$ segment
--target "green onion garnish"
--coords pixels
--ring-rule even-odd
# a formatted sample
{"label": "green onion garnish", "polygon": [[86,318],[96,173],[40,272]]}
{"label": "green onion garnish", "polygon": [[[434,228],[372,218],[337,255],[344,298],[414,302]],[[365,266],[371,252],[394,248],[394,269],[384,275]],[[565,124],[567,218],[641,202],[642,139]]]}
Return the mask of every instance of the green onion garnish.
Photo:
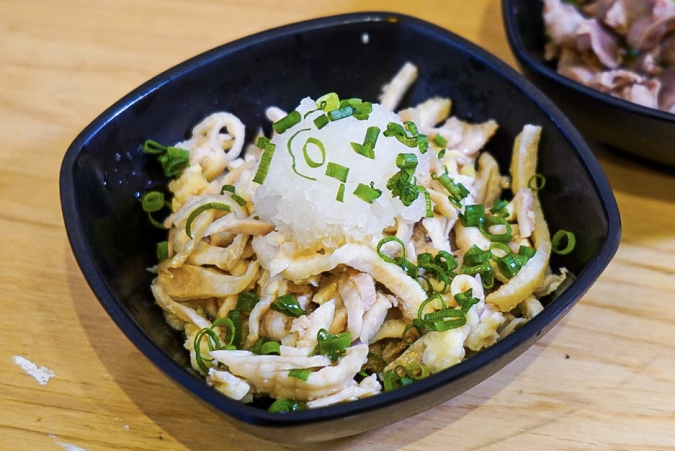
{"label": "green onion garnish", "polygon": [[393,236],[389,236],[384,238],[380,240],[377,246],[376,251],[379,257],[383,260],[388,263],[392,263],[396,264],[396,260],[383,253],[381,249],[385,244],[394,241],[401,246],[401,255],[400,259],[405,260],[406,254],[405,245],[402,240],[397,237]]}
{"label": "green onion garnish", "polygon": [[485,208],[482,204],[466,205],[463,213],[460,213],[459,216],[461,224],[465,227],[478,227],[485,218]]}
{"label": "green onion garnish", "polygon": [[351,344],[351,332],[344,332],[334,335],[330,334],[327,330],[322,328],[317,334],[317,348],[318,354],[328,356],[333,361],[337,360],[346,350]]}
{"label": "green onion garnish", "polygon": [[187,235],[191,239],[193,238],[191,228],[193,221],[203,212],[208,210],[231,211],[230,206],[226,204],[215,202],[211,202],[202,205],[191,212],[186,222],[185,230]]}
{"label": "green onion garnish", "polygon": [[150,154],[158,155],[158,160],[161,164],[167,177],[177,177],[183,170],[189,166],[189,160],[190,154],[188,150],[169,146],[165,146],[152,140],[148,140],[143,143],[143,149],[145,153]]}
{"label": "green onion garnish", "polygon": [[[561,229],[554,234],[551,240],[552,248],[552,252],[561,255],[565,255],[570,253],[574,248],[576,244],[576,237],[574,233]],[[562,243],[566,243],[566,247],[562,247]]]}
{"label": "green onion garnish", "polygon": [[[485,216],[478,226],[478,227],[482,234],[491,240],[506,243],[510,242],[512,238],[512,229],[510,224],[504,218],[497,216]],[[505,227],[505,231],[500,234],[495,234],[490,232],[490,227],[497,225],[501,225]]]}
{"label": "green onion garnish", "polygon": [[307,380],[309,376],[312,372],[312,370],[308,368],[300,368],[298,369],[294,369],[289,371],[288,376],[290,377],[294,377],[304,381],[308,381]]}
{"label": "green onion garnish", "polygon": [[490,211],[493,215],[503,217],[508,217],[509,213],[507,208],[508,204],[508,201],[501,199],[495,201],[493,205],[490,209]]}
{"label": "green onion garnish", "polygon": [[285,399],[279,399],[272,403],[268,409],[269,412],[276,413],[284,413],[296,411],[301,411],[306,409],[306,403],[301,401]]}
{"label": "green onion garnish", "polygon": [[241,206],[245,206],[247,203],[247,201],[235,193],[235,187],[232,185],[223,185],[220,192],[221,195],[227,192],[231,193],[231,197],[237,204]]}
{"label": "green onion garnish", "polygon": [[374,182],[370,182],[370,186],[359,183],[353,194],[363,200],[371,204],[378,198],[382,195],[382,191],[374,187]]}
{"label": "green onion garnish", "polygon": [[460,183],[455,183],[453,179],[449,177],[449,176],[446,172],[440,176],[435,175],[437,174],[432,174],[432,178],[437,180],[449,193],[448,199],[458,208],[461,208],[461,201],[468,196],[469,192],[467,188]]}
{"label": "green onion garnish", "polygon": [[270,308],[274,310],[289,316],[297,318],[305,314],[305,312],[300,305],[297,299],[297,297],[291,294],[287,294],[285,295],[279,296],[275,302],[271,304]]}
{"label": "green onion garnish", "polygon": [[536,173],[529,179],[527,185],[530,189],[534,191],[538,191],[544,188],[546,184],[546,178],[542,174]]}
{"label": "green onion garnish", "polygon": [[167,241],[163,241],[156,244],[156,254],[159,262],[161,262],[168,259],[169,257],[169,252],[168,243]]}
{"label": "green onion garnish", "polygon": [[340,108],[340,99],[336,93],[329,93],[317,98],[316,103],[317,107],[327,112]]}
{"label": "green onion garnish", "polygon": [[[297,131],[290,137],[287,143],[287,149],[292,159],[292,170],[298,175],[309,180],[315,181],[316,179],[312,177],[302,174],[297,171],[296,164],[296,159],[292,149],[292,144],[293,140],[297,137],[297,135],[303,132],[310,131],[309,127]],[[304,152],[306,148],[306,144],[303,148]]]}
{"label": "green onion garnish", "polygon": [[324,114],[322,114],[314,119],[313,122],[317,129],[321,129],[326,125],[330,122],[329,121],[328,117]]}
{"label": "green onion garnish", "polygon": [[396,164],[400,171],[392,176],[387,182],[386,186],[392,193],[392,197],[399,197],[404,206],[409,206],[419,197],[420,187],[416,185],[416,180],[414,173],[418,163],[416,155],[411,153],[400,153],[396,159]]}
{"label": "green onion garnish", "polygon": [[350,143],[355,152],[361,155],[371,159],[375,158],[374,150],[380,131],[379,127],[372,126],[367,129],[365,138],[363,144],[352,142]]}
{"label": "green onion garnish", "polygon": [[519,255],[522,255],[531,258],[535,255],[536,251],[537,250],[531,247],[521,245],[519,248]]}
{"label": "green onion garnish", "polygon": [[350,116],[354,114],[354,109],[350,106],[346,106],[338,109],[332,110],[327,113],[329,120],[332,121],[339,120]]}
{"label": "green onion garnish", "polygon": [[329,162],[325,174],[330,177],[334,178],[344,183],[347,179],[349,171],[349,168],[333,162]]}
{"label": "green onion garnish", "polygon": [[290,128],[297,124],[301,122],[302,118],[298,111],[293,111],[283,118],[273,124],[273,128],[277,133],[281,134]]}
{"label": "green onion garnish", "polygon": [[[326,152],[323,142],[313,137],[309,137],[303,146],[303,154],[305,161],[309,167],[314,168],[321,167],[325,162],[326,156]],[[321,161],[315,161],[310,157],[307,149],[310,144],[316,146],[319,150],[321,154]]]}
{"label": "green onion garnish", "polygon": [[346,187],[345,183],[341,183],[338,189],[337,195],[336,196],[336,200],[340,202],[342,202],[344,201],[344,197],[345,187]]}
{"label": "green onion garnish", "polygon": [[419,191],[423,193],[425,201],[425,217],[428,218],[432,218],[434,217],[433,210],[433,206],[430,195],[426,188],[422,186],[418,186]]}
{"label": "green onion garnish", "polygon": [[237,297],[237,302],[236,306],[237,310],[244,311],[242,312],[250,313],[258,302],[260,301],[260,297],[256,294],[249,291],[240,292]]}
{"label": "green onion garnish", "polygon": [[264,337],[261,337],[247,350],[255,354],[260,355],[280,354],[280,344],[277,342],[268,339]]}
{"label": "green onion garnish", "polygon": [[141,200],[142,209],[148,214],[149,220],[154,227],[161,229],[166,229],[162,223],[153,218],[152,214],[166,207],[166,208],[171,209],[171,204],[167,201],[166,201],[163,193],[158,191],[150,191],[142,195]]}
{"label": "green onion garnish", "polygon": [[436,134],[433,139],[434,140],[431,141],[439,147],[443,148],[447,145],[447,141],[442,135],[438,134]]}
{"label": "green onion garnish", "polygon": [[252,181],[261,185],[264,181],[270,168],[271,161],[275,151],[276,145],[270,142],[270,140],[264,137],[260,137],[258,141],[258,147],[263,149],[258,169]]}

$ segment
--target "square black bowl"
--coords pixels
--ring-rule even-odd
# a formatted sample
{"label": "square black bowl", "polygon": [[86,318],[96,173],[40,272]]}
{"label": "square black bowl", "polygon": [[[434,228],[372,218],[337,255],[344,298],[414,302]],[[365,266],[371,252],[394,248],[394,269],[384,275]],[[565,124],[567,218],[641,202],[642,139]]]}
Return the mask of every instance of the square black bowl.
{"label": "square black bowl", "polygon": [[623,153],[645,160],[675,167],[675,114],[639,105],[601,92],[576,82],[556,72],[556,62],[548,61],[544,58],[544,48],[546,41],[545,27],[542,14],[543,6],[542,0],[502,0],[502,9],[504,25],[511,50],[523,74],[548,96],[563,111],[584,137],[597,141]]}
{"label": "square black bowl", "polygon": [[[408,16],[380,12],[352,14],[313,20],[274,29],[215,48],[157,76],[121,99],[88,125],[69,147],[61,167],[60,184],[63,215],[72,250],[90,287],[113,320],[144,355],[182,387],[246,431],[273,441],[294,442],[326,440],[355,434],[409,417],[454,397],[498,371],[538,340],[579,300],[606,267],[619,245],[620,221],[616,203],[603,172],[581,137],[556,107],[516,71],[482,49],[441,28]],[[454,114],[466,120],[481,121],[494,118],[501,126],[487,147],[507,171],[514,139],[526,122],[543,126],[538,171],[547,177],[547,188],[540,196],[551,230],[563,228],[576,233],[578,245],[572,254],[553,258],[552,267],[565,266],[575,274],[573,283],[546,299],[543,312],[510,336],[456,366],[408,386],[365,399],[314,410],[277,414],[232,400],[210,388],[191,368],[182,338],[167,325],[148,288],[153,277],[146,269],[156,263],[155,243],[164,239],[163,234],[150,226],[137,198],[142,191],[165,188],[167,181],[139,147],[146,138],[171,143],[185,139],[194,124],[215,110],[228,110],[242,118],[252,138],[257,127],[264,123],[264,108],[272,104],[290,110],[305,96],[317,96],[333,90],[343,97],[356,97],[376,101],[381,88],[407,60],[416,63],[421,75],[403,101],[409,106],[435,95],[452,97]]]}

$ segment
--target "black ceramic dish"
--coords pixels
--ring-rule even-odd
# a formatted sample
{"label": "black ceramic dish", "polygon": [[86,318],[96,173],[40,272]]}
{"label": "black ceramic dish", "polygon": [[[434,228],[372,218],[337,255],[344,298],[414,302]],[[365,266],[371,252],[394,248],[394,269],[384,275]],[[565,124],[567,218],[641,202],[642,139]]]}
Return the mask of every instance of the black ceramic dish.
{"label": "black ceramic dish", "polygon": [[556,72],[556,63],[544,60],[545,34],[542,14],[543,4],[542,0],[502,0],[503,18],[510,47],[524,75],[552,99],[586,138],[598,141],[615,149],[649,161],[675,166],[675,151],[672,146],[675,141],[675,114],[641,106],[600,92],[564,77]]}
{"label": "black ceramic dish", "polygon": [[[63,160],[60,183],[63,215],[73,252],[92,290],[121,330],[151,361],[184,388],[248,432],[274,441],[295,442],[325,440],[352,435],[400,420],[440,404],[480,382],[513,360],[547,332],[581,297],[605,268],[619,245],[620,221],[614,197],[601,169],[580,136],[558,110],[539,91],[507,65],[477,47],[447,31],[413,18],[387,13],[363,13],[319,19],[275,29],[216,48],[163,73],[124,97],[91,123],[73,142]],[[497,119],[501,128],[488,146],[504,168],[508,168],[512,142],[525,123],[540,124],[544,128],[539,171],[547,177],[547,188],[540,196],[552,230],[563,228],[575,232],[579,245],[569,256],[553,258],[554,267],[567,266],[577,277],[568,287],[545,300],[546,309],[522,328],[494,346],[441,373],[411,385],[366,399],[309,411],[275,415],[255,406],[240,404],[214,391],[191,369],[180,336],[168,328],[148,289],[152,276],[146,269],[155,263],[155,245],[164,235],[150,226],[136,199],[139,193],[167,185],[153,160],[144,155],[138,145],[149,138],[170,144],[184,138],[202,117],[217,110],[227,110],[239,115],[252,134],[264,121],[264,108],[270,104],[292,110],[301,98],[334,91],[343,97],[360,97],[375,102],[382,86],[407,59],[419,65],[420,77],[403,102],[411,105],[435,95],[452,97],[454,114],[469,120]]]}

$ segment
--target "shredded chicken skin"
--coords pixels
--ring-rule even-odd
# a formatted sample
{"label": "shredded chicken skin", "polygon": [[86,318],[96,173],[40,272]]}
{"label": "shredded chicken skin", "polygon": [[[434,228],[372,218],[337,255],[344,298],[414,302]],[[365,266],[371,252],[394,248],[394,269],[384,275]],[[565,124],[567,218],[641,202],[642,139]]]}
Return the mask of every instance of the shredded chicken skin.
{"label": "shredded chicken skin", "polygon": [[[496,276],[495,286],[488,288],[481,275],[456,273],[451,280],[434,279],[433,266],[426,266],[416,277],[396,262],[403,258],[416,265],[423,255],[450,255],[461,265],[475,249],[492,253],[492,242],[478,226],[463,224],[462,217],[468,205],[483,204],[487,212],[502,197],[509,178],[501,174],[496,160],[483,148],[499,127],[493,120],[472,124],[450,116],[451,99],[436,97],[399,112],[401,120],[418,123],[419,131],[430,138],[430,173],[416,181],[428,197],[430,214],[413,223],[397,216],[395,225],[381,233],[398,241],[378,246],[377,242],[349,242],[312,251],[298,247],[272,223],[259,219],[253,201],[259,183],[253,181],[262,152],[248,149],[242,157],[244,125],[231,113],[214,113],[195,127],[191,138],[176,145],[190,152],[190,166],[170,184],[172,212],[167,218],[169,256],[156,267],[152,290],[170,325],[185,332],[185,346],[195,367],[217,391],[242,402],[252,402],[260,396],[303,402],[311,409],[374,395],[383,390],[386,373],[420,365],[433,374],[461,362],[467,355],[489,346],[542,310],[538,297],[556,289],[566,277],[548,272],[516,300],[490,302],[498,288],[523,293],[491,263]],[[537,250],[536,264],[549,265],[545,253],[532,238],[542,231],[535,193],[526,187],[514,192],[505,209],[504,223],[491,228],[490,233],[503,233],[508,225],[514,236],[506,246],[517,252],[521,245]],[[417,76],[417,67],[408,63],[382,91],[382,105],[393,111]],[[445,330],[422,330],[419,325],[423,315],[443,308],[462,312],[463,325]],[[349,337],[347,348],[331,356],[317,354],[324,336]],[[460,198],[454,198],[449,185],[438,177],[444,174],[467,192]],[[280,300],[294,298],[300,311],[292,314],[278,307]],[[274,123],[287,115],[284,111],[272,106],[265,113]],[[242,295],[254,295],[257,301],[247,310],[241,305]],[[235,338],[230,327],[236,321],[241,321],[242,336]],[[268,343],[278,346],[270,353],[262,356],[260,347]],[[231,186],[237,197],[220,189],[223,185]],[[458,299],[466,299],[473,303],[464,310]],[[430,292],[441,293],[432,303]],[[520,272],[527,273],[529,261]],[[204,331],[212,333],[204,340]]]}

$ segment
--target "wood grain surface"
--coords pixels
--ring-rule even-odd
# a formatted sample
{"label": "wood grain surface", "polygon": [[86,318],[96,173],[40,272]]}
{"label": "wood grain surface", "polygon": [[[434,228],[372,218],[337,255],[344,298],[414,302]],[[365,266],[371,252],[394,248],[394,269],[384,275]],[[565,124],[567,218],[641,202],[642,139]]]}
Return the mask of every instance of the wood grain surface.
{"label": "wood grain surface", "polygon": [[[58,184],[59,165],[69,144],[84,127],[114,101],[159,72],[205,50],[264,29],[314,17],[365,10],[385,10],[413,15],[453,31],[514,64],[503,32],[499,0],[390,1],[151,0],[0,0],[0,322],[0,448],[14,450],[251,450],[305,449],[328,450],[675,450],[675,178],[672,173],[599,148],[595,150],[616,194],[623,220],[623,240],[614,261],[569,315],[537,344],[503,370],[459,397],[413,418],[362,435],[333,442],[299,447],[275,445],[245,434],[217,416],[171,382],[131,345],[103,310],[85,282],[69,248],[60,211]],[[20,365],[20,357],[55,375],[43,385]]]}

